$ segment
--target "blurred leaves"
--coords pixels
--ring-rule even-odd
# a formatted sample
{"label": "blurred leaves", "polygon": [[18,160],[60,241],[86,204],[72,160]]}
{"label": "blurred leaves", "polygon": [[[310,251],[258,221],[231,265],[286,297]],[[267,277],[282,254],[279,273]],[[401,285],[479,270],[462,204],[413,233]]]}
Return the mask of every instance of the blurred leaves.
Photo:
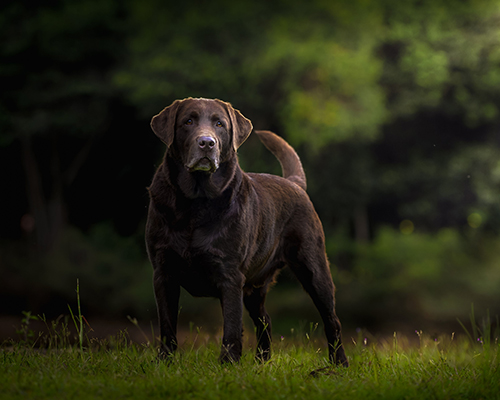
{"label": "blurred leaves", "polygon": [[[381,62],[374,57],[375,30],[381,30],[379,13],[372,14],[374,7],[364,7],[365,1],[354,2],[348,7],[339,4],[329,5],[320,0],[306,6],[298,2],[283,4],[279,2],[239,2],[211,1],[208,11],[203,1],[188,10],[181,6],[157,6],[154,2],[144,5],[132,4],[141,9],[131,14],[140,34],[134,34],[130,44],[130,61],[116,74],[115,83],[129,90],[132,99],[149,115],[163,106],[166,98],[171,99],[191,96],[222,97],[229,98],[237,106],[249,111],[267,109],[271,106],[278,111],[274,116],[286,131],[291,141],[297,144],[312,136],[316,139],[308,144],[317,148],[331,140],[348,140],[352,135],[373,138],[385,117],[384,96],[377,83],[381,73]],[[225,9],[224,24],[215,24],[210,17],[215,9]],[[356,29],[361,17],[368,31]],[[318,20],[317,24],[311,25],[310,20]],[[159,33],[158,26],[164,27]]]}
{"label": "blurred leaves", "polygon": [[[149,115],[171,99],[189,96],[226,97],[243,109],[260,109],[270,105],[276,109],[280,125],[294,145],[305,142],[316,149],[331,141],[374,140],[388,119],[413,114],[423,108],[441,107],[473,126],[496,117],[498,96],[494,87],[499,78],[498,66],[500,31],[498,26],[499,10],[496,1],[464,2],[458,7],[446,1],[406,2],[402,3],[389,0],[375,3],[362,0],[329,3],[317,0],[308,3],[254,2],[246,1],[234,3],[221,0],[209,4],[195,2],[188,8],[178,5],[158,4],[154,1],[132,4],[133,25],[137,28],[130,40],[129,62],[116,74],[115,83],[129,90],[132,99]],[[213,24],[213,10],[223,10],[223,24]]]}
{"label": "blurred leaves", "polygon": [[[7,280],[1,285],[3,293],[8,293],[13,289],[5,286],[8,282],[22,282],[25,288],[30,288],[31,304],[27,305],[33,312],[56,316],[67,309],[66,304],[74,302],[76,282],[79,278],[81,300],[87,314],[104,316],[109,315],[144,315],[153,316],[155,312],[154,298],[152,294],[152,271],[149,263],[145,256],[143,236],[138,234],[130,237],[124,238],[117,234],[109,223],[95,225],[87,235],[74,228],[68,228],[55,248],[48,254],[42,256],[31,251],[16,255],[3,250],[4,260],[8,261],[5,271]],[[51,298],[57,298],[57,304],[52,303]]]}
{"label": "blurred leaves", "polygon": [[103,129],[107,116],[106,102],[115,89],[107,84],[106,68],[113,64],[117,52],[116,41],[112,33],[116,26],[117,4],[112,1],[95,2],[91,1],[59,1],[56,6],[42,6],[26,2],[9,3],[2,12],[0,36],[2,40],[0,78],[2,86],[2,112],[8,113],[8,118],[3,118],[2,135],[34,135],[58,133],[84,135]]}
{"label": "blurred leaves", "polygon": [[[368,325],[377,325],[377,321],[390,319],[392,324],[414,324],[425,324],[429,326],[449,323],[451,316],[465,315],[472,298],[475,304],[484,310],[492,306],[491,300],[496,297],[497,288],[500,283],[500,271],[497,267],[500,257],[496,250],[500,244],[498,237],[484,237],[471,230],[469,239],[463,237],[455,230],[443,229],[433,234],[422,233],[417,231],[409,235],[384,227],[378,233],[376,238],[372,244],[357,246],[353,254],[353,268],[350,272],[340,269],[334,265],[333,274],[341,288],[337,295],[339,308],[346,313],[355,313],[358,320],[366,321]],[[410,309],[412,317],[407,316]]]}
{"label": "blurred leaves", "polygon": [[442,107],[444,111],[464,120],[471,127],[492,120],[497,115],[498,94],[492,85],[498,78],[498,54],[500,42],[500,28],[498,24],[500,8],[496,1],[482,1],[451,3],[443,1],[434,1],[394,3],[386,9],[388,25],[387,35],[382,48],[385,52],[386,60],[382,82],[389,89],[390,110],[397,115],[413,114],[420,108]]}

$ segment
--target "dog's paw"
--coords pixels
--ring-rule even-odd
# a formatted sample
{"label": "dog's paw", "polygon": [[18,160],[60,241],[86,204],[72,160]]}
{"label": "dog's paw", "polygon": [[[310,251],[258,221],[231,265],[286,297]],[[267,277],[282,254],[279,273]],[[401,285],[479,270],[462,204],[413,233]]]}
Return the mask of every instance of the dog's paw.
{"label": "dog's paw", "polygon": [[228,364],[237,363],[240,361],[241,355],[241,351],[235,351],[234,346],[230,346],[229,349],[227,346],[223,346],[220,353],[219,360],[221,364]]}

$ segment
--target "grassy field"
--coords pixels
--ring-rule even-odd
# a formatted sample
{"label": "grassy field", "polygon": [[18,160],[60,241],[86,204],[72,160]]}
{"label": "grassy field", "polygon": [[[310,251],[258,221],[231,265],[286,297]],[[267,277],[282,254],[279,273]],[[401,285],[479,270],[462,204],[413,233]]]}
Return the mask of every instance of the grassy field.
{"label": "grassy field", "polygon": [[70,333],[67,323],[48,323],[45,334],[38,334],[29,329],[29,315],[26,315],[18,340],[5,342],[0,349],[0,399],[143,399],[224,399],[495,399],[500,399],[500,366],[498,337],[494,333],[474,331],[457,337],[452,334],[433,339],[420,332],[415,332],[415,338],[401,338],[396,334],[389,339],[376,341],[365,338],[361,332],[357,338],[344,338],[351,367],[333,367],[328,364],[321,332],[291,333],[289,337],[275,337],[272,360],[264,364],[254,362],[252,345],[247,337],[241,364],[220,366],[218,359],[219,347],[215,339],[202,340],[195,331],[186,340],[170,365],[155,360],[154,343],[133,343],[125,330],[108,339],[88,338],[83,318],[75,318],[76,333]]}

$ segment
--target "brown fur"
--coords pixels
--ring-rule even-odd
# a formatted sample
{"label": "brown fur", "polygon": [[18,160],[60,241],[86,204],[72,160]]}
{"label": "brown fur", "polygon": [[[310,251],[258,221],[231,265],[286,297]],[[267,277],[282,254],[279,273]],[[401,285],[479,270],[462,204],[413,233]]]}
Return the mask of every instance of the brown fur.
{"label": "brown fur", "polygon": [[176,330],[179,296],[181,286],[194,296],[207,296],[220,298],[225,326],[220,361],[239,361],[242,349],[242,322],[243,304],[248,311],[257,329],[257,358],[266,360],[270,357],[271,321],[264,305],[266,294],[278,271],[288,265],[311,297],[323,320],[329,347],[330,361],[347,366],[348,362],[341,341],[341,325],[335,313],[333,284],[326,255],[322,225],[305,191],[306,179],[297,153],[282,139],[269,131],[256,131],[260,139],[282,163],[284,177],[243,172],[238,163],[236,151],[252,131],[252,123],[229,104],[218,100],[188,98],[176,101],[153,118],[151,124],[153,131],[168,146],[163,162],[157,170],[150,188],[150,204],[146,232],[148,253],[154,269],[154,285],[162,341],[160,355],[165,358],[177,348]]}

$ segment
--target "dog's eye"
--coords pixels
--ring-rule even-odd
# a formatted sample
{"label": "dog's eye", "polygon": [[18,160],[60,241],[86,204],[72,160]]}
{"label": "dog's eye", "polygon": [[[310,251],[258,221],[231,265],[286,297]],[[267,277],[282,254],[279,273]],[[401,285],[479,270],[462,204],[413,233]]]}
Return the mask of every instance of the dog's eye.
{"label": "dog's eye", "polygon": [[218,127],[223,127],[223,125],[221,121],[217,121],[215,125]]}
{"label": "dog's eye", "polygon": [[188,119],[185,123],[187,125],[192,125],[193,122],[192,119]]}

